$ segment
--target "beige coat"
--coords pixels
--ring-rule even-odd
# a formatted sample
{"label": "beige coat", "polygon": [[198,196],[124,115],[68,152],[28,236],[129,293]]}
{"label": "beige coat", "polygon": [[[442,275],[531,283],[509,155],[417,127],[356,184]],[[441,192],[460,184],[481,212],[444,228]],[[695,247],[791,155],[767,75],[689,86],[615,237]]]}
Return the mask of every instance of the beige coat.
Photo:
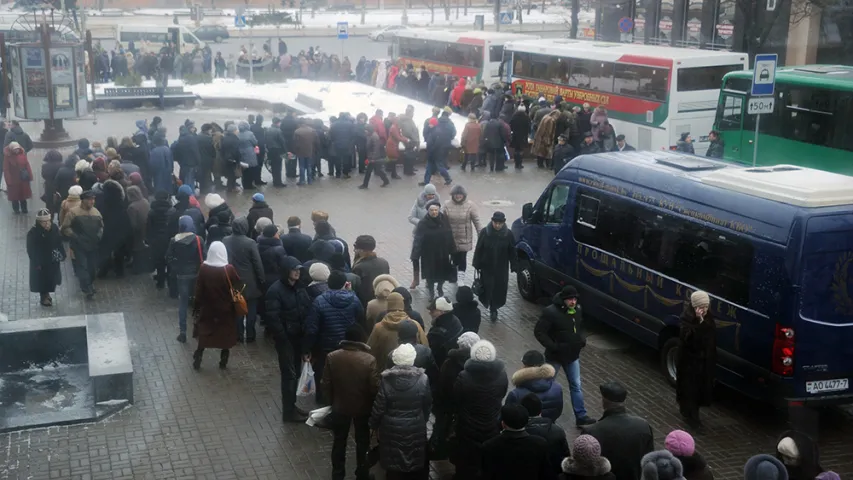
{"label": "beige coat", "polygon": [[467,198],[461,203],[456,203],[452,198],[445,202],[443,209],[449,221],[457,252],[467,252],[472,250],[474,246],[473,236],[474,232],[479,232],[482,228],[477,207],[473,202],[469,201]]}
{"label": "beige coat", "polygon": [[67,214],[71,209],[80,205],[81,201],[79,196],[75,195],[69,195],[66,199],[62,201],[61,208],[59,214],[58,221],[59,219],[59,225],[63,225],[64,220]]}
{"label": "beige coat", "polygon": [[427,337],[420,324],[410,319],[405,311],[391,311],[386,314],[381,321],[375,325],[367,341],[370,351],[377,360],[377,365],[381,366],[386,364],[388,355],[399,345],[398,336],[399,327],[402,321],[406,320],[410,320],[417,325],[418,331],[418,343],[429,347]]}

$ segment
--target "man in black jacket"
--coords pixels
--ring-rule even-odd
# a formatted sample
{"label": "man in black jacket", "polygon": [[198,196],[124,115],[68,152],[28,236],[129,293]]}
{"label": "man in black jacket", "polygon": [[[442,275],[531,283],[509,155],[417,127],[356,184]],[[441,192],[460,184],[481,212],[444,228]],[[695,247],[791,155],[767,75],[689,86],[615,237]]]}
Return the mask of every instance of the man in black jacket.
{"label": "man in black jacket", "polygon": [[344,112],[339,116],[338,120],[330,125],[329,135],[334,153],[334,161],[330,168],[329,174],[333,174],[338,178],[349,178],[349,174],[351,170],[352,158],[355,149],[354,126],[350,116]]}
{"label": "man in black jacket", "polygon": [[602,384],[600,388],[604,412],[600,420],[595,424],[583,428],[583,433],[591,435],[597,439],[601,446],[601,456],[608,459],[611,464],[611,471],[617,480],[635,480],[641,478],[642,470],[641,463],[642,457],[654,450],[654,442],[652,428],[645,419],[628,414],[624,405],[628,393],[624,386],[615,381]]}
{"label": "man in black jacket", "polygon": [[227,187],[228,191],[232,191],[236,189],[237,171],[239,167],[240,158],[239,145],[239,139],[237,136],[238,127],[232,123],[226,125],[226,132],[221,141],[220,148],[220,155],[223,161],[224,167],[224,172],[227,179]]}
{"label": "man in black jacket", "polygon": [[573,159],[575,155],[575,148],[567,141],[569,140],[566,134],[560,134],[558,137],[558,143],[553,150],[552,161],[552,165],[555,175],[562,169],[564,165]]}
{"label": "man in black jacket", "polygon": [[[257,165],[261,168],[264,164],[267,151],[265,130],[263,126],[264,117],[259,114],[254,119],[254,124],[252,121],[252,116],[250,116],[250,131],[254,134],[257,141],[258,150],[257,157]],[[255,174],[254,183],[258,185],[265,185],[268,184],[261,179],[261,175],[263,168],[252,169]]]}
{"label": "man in black jacket", "polygon": [[586,342],[582,329],[582,319],[581,310],[578,304],[578,294],[576,288],[570,285],[563,288],[553,299],[552,304],[545,308],[535,327],[534,334],[536,338],[545,348],[545,358],[554,365],[556,372],[562,367],[565,371],[568,380],[571,400],[577,426],[582,426],[594,423],[585,410],[581,383],[579,357],[581,349],[585,346]]}
{"label": "man in black jacket", "polygon": [[[287,153],[293,153],[293,139],[294,133],[299,126],[296,119],[293,115],[293,111],[288,111],[282,120],[280,125],[280,129],[284,138]],[[285,161],[285,173],[287,178],[298,178],[297,167],[297,158],[293,155],[288,155]]]}
{"label": "man in black jacket", "polygon": [[287,143],[283,133],[280,128],[281,120],[278,118],[272,118],[272,125],[265,130],[264,135],[267,153],[270,163],[273,185],[276,187],[287,187],[282,180],[282,159],[287,150]]}
{"label": "man in black jacket", "polygon": [[203,194],[211,191],[213,166],[216,155],[216,150],[213,142],[212,131],[212,125],[208,123],[202,125],[201,130],[201,134],[196,137],[200,159],[197,178],[200,190]]}
{"label": "man in black jacket", "polygon": [[179,129],[179,138],[172,146],[173,159],[180,165],[180,178],[183,184],[195,189],[196,176],[200,162],[200,155],[198,143],[195,135],[191,130],[193,123],[188,120]]}
{"label": "man in black jacket", "polygon": [[561,466],[563,459],[570,456],[570,450],[565,431],[551,419],[541,416],[542,410],[542,401],[535,393],[531,392],[526,395],[521,399],[520,403],[527,411],[529,415],[529,419],[525,429],[531,435],[538,436],[546,440],[548,452],[548,461],[552,478],[556,478],[557,474],[563,470]]}
{"label": "man in black jacket", "polygon": [[487,480],[514,480],[518,479],[541,480],[549,480],[553,478],[548,461],[547,443],[542,437],[529,434],[525,429],[528,422],[528,414],[524,407],[517,405],[508,405],[501,408],[501,421],[502,431],[500,435],[485,442],[482,447],[482,479]]}
{"label": "man in black jacket", "polygon": [[300,286],[299,280],[301,269],[300,261],[288,255],[283,261],[281,267],[282,277],[270,287],[265,296],[266,312],[266,329],[274,338],[278,357],[281,379],[283,418],[285,422],[300,423],[306,421],[306,416],[296,408],[296,390],[303,360],[301,345],[305,320],[310,314],[312,303],[305,289]]}
{"label": "man in black jacket", "polygon": [[289,255],[297,258],[301,264],[311,260],[311,255],[309,249],[313,241],[310,236],[301,232],[301,219],[296,216],[292,216],[287,219],[288,233],[281,237],[282,244]]}

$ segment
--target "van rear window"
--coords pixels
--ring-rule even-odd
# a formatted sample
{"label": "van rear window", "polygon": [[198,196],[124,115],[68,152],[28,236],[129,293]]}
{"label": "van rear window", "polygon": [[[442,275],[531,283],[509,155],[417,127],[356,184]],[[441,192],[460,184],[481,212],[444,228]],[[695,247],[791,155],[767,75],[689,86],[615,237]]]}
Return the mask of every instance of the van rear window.
{"label": "van rear window", "polygon": [[[749,304],[750,280],[754,252],[751,243],[737,236],[732,232],[721,230],[659,211],[630,201],[586,189],[579,189],[575,200],[576,206],[573,234],[576,241],[596,247],[678,280],[695,286],[734,303],[745,306]],[[597,218],[593,229],[587,221],[581,221],[593,215]],[[598,199],[597,212],[591,212],[590,208],[596,206],[589,198]]]}
{"label": "van rear window", "polygon": [[853,236],[853,231],[838,231],[832,232],[809,233],[806,241],[819,243],[823,248],[804,254],[800,311],[803,317],[814,320],[832,323],[853,323],[853,249],[850,240]]}

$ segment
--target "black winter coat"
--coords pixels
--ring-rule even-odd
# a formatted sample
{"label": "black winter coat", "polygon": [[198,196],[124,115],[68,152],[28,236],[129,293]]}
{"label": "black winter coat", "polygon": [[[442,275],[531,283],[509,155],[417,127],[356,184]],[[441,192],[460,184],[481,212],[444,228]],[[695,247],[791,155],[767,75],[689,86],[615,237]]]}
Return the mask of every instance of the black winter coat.
{"label": "black winter coat", "polygon": [[561,170],[563,166],[575,157],[575,148],[569,142],[564,144],[557,144],[554,148],[552,158],[552,166],[555,174]]}
{"label": "black winter coat", "polygon": [[251,206],[247,215],[248,227],[248,233],[250,237],[257,238],[260,232],[256,232],[255,227],[257,220],[263,217],[269,218],[272,221],[274,221],[274,212],[268,205],[266,202],[254,202],[252,206]]}
{"label": "black winter coat", "polygon": [[248,301],[263,297],[266,290],[264,270],[260,256],[257,243],[247,236],[248,225],[245,218],[238,218],[232,224],[233,233],[222,240],[227,250],[229,263],[234,267],[245,286],[243,294]]}
{"label": "black winter coat", "polygon": [[431,281],[443,282],[456,280],[456,271],[451,262],[451,256],[455,251],[455,246],[450,225],[445,214],[440,214],[434,218],[429,215],[420,220],[415,230],[411,256],[410,257],[413,262],[420,262],[422,278]]}
{"label": "black winter coat", "polygon": [[685,480],[714,480],[714,476],[711,468],[703,457],[699,453],[695,452],[692,456],[686,457],[680,456],[676,456],[682,464],[683,468],[683,476]]}
{"label": "black winter coat", "polygon": [[222,204],[210,209],[207,220],[205,224],[205,229],[210,230],[211,227],[220,223],[219,218],[219,214],[222,212],[228,212],[229,217],[228,222],[229,225],[235,218],[233,213],[230,208],[226,203],[222,203]]}
{"label": "black winter coat", "polygon": [[503,399],[507,392],[508,384],[504,364],[499,360],[487,362],[470,359],[465,362],[464,368],[457,378],[453,390],[453,394],[457,415],[456,434],[460,442],[472,442],[480,444],[491,438],[496,437],[500,432],[500,413],[503,403]]}
{"label": "black winter coat", "polygon": [[282,274],[281,266],[288,255],[280,240],[274,237],[268,237],[260,236],[257,240],[259,252],[264,273],[265,281],[267,288],[280,278]]}
{"label": "black winter coat", "polygon": [[484,228],[479,233],[472,264],[480,272],[485,294],[479,298],[483,304],[495,310],[506,304],[509,278],[509,271],[516,271],[517,255],[514,236],[506,225],[500,230],[495,230],[491,223]]}
{"label": "black winter coat", "polygon": [[197,235],[190,233],[189,235],[179,234],[171,239],[166,254],[166,258],[170,273],[185,278],[196,277],[203,261],[204,255],[204,241]]}
{"label": "black winter coat", "polygon": [[506,136],[506,133],[501,122],[496,118],[491,118],[485,125],[482,138],[483,145],[487,150],[492,151],[503,150],[506,145],[508,144],[509,140]]}
{"label": "black winter coat", "polygon": [[287,143],[283,133],[279,127],[275,125],[272,125],[265,130],[264,137],[265,144],[268,151],[276,151],[280,153],[285,152]]}
{"label": "black winter coat", "polygon": [[373,409],[369,422],[370,428],[378,432],[380,461],[382,466],[386,471],[399,472],[411,472],[423,469],[427,464],[427,423],[432,402],[427,376],[422,369],[412,366],[396,366],[381,373],[379,389],[373,405]]}
{"label": "black winter coat", "polygon": [[180,129],[180,135],[172,150],[174,161],[178,163],[182,168],[191,168],[200,166],[200,155],[198,143],[196,136],[187,130],[183,125]]}
{"label": "black winter coat", "polygon": [[472,301],[470,302],[453,304],[453,313],[459,320],[463,329],[463,333],[470,331],[476,333],[478,332],[481,321],[481,313],[476,301]]}
{"label": "black winter coat", "polygon": [[344,119],[339,119],[330,126],[329,134],[333,148],[337,151],[352,151],[354,148],[354,126],[351,121]]}
{"label": "black winter coat", "polygon": [[230,164],[230,168],[233,168],[233,164],[239,162],[241,158],[239,147],[239,139],[236,134],[230,133],[225,133],[221,139],[220,148],[220,156],[226,164]]}
{"label": "black winter coat", "polygon": [[595,424],[583,428],[583,433],[591,435],[597,439],[601,446],[601,455],[609,460],[611,464],[611,470],[617,480],[636,480],[641,478],[641,461],[643,456],[654,450],[654,442],[652,429],[645,419],[627,414],[624,406],[609,409],[605,411],[601,419]]}
{"label": "black winter coat", "polygon": [[70,187],[76,184],[76,173],[74,169],[74,163],[73,159],[66,159],[61,167],[56,172],[53,183],[62,200],[66,199],[68,196],[68,191]]}
{"label": "black winter coat", "polygon": [[205,134],[196,135],[196,139],[200,158],[199,166],[204,170],[209,172],[213,167],[217,152],[213,142],[213,137]]}
{"label": "black winter coat", "polygon": [[169,200],[155,200],[151,202],[147,221],[146,232],[147,242],[151,249],[152,258],[156,260],[164,258],[170,241],[170,223],[175,211]]}
{"label": "black winter coat", "polygon": [[211,244],[216,241],[221,241],[225,238],[233,233],[233,230],[230,224],[216,224],[211,226],[210,226],[207,232],[206,244],[206,248],[209,249]]}
{"label": "black winter coat", "polygon": [[561,365],[572,362],[578,359],[582,348],[586,345],[586,341],[583,330],[582,310],[578,304],[575,308],[575,314],[569,314],[565,305],[559,294],[552,299],[552,304],[545,308],[535,326],[534,335],[539,342],[545,349],[545,356],[546,360],[559,363]]}
{"label": "black winter coat", "polygon": [[513,431],[505,430],[497,436],[486,441],[482,447],[482,480],[514,480],[518,479],[537,480],[548,480],[552,478],[547,449],[547,443],[543,438],[530,434],[525,431]]}
{"label": "black winter coat", "polygon": [[296,119],[292,116],[288,115],[283,118],[280,124],[280,129],[284,137],[286,147],[288,151],[293,152],[292,145],[293,139],[293,135],[298,126]]}
{"label": "black winter coat", "polygon": [[290,228],[287,234],[281,237],[281,242],[288,254],[298,259],[301,264],[311,259],[311,255],[308,253],[313,240],[309,235],[302,233],[299,228]]}
{"label": "black winter coat", "polygon": [[[416,352],[416,357],[414,362],[414,366],[423,369],[428,377],[429,383],[433,396],[433,403],[435,400],[436,390],[439,378],[439,370],[434,357],[432,351],[428,346],[419,344],[415,340],[407,342],[413,346]],[[385,364],[378,367],[384,369],[389,369],[395,367],[392,356],[393,351],[388,354]]]}
{"label": "black winter coat", "polygon": [[570,456],[570,450],[565,431],[551,419],[539,416],[530,418],[525,429],[529,434],[541,437],[546,441],[548,452],[548,461],[551,471],[554,476],[562,470],[561,466],[563,459]]}
{"label": "black winter coat", "polygon": [[390,267],[388,261],[373,254],[370,256],[356,259],[355,263],[352,268],[352,273],[356,274],[360,279],[360,284],[356,292],[361,300],[362,304],[366,307],[367,303],[374,298],[375,294],[373,287],[373,281],[379,276],[385,274],[390,274]]}
{"label": "black winter coat", "polygon": [[99,209],[103,219],[104,231],[100,243],[102,258],[106,258],[110,253],[122,247],[127,244],[132,234],[132,230],[129,217],[127,214],[127,205],[123,188],[118,182],[111,180],[107,180],[104,184],[104,205],[103,209]]}
{"label": "black winter coat", "polygon": [[529,136],[531,129],[531,125],[530,118],[526,112],[522,111],[516,111],[512,116],[509,123],[511,130],[511,139],[510,143],[513,148],[517,150],[523,150],[529,147]]}
{"label": "black winter coat", "polygon": [[443,364],[449,351],[457,347],[457,340],[463,332],[462,324],[453,312],[448,312],[433,320],[432,325],[427,335],[428,342],[436,361],[439,365]]}
{"label": "black winter coat", "polygon": [[[265,297],[265,307],[266,327],[272,334],[278,346],[287,343],[298,346],[303,336],[305,321],[310,314],[312,307],[311,301],[304,288],[300,288],[298,282],[292,286],[285,277],[275,282],[267,291]],[[289,268],[287,259],[284,268]]]}
{"label": "black winter coat", "polygon": [[454,395],[454,388],[457,378],[464,368],[465,363],[470,357],[470,348],[457,348],[449,351],[446,359],[443,364],[439,365],[440,371],[436,389],[434,389],[435,395],[435,412],[441,412],[450,413],[455,411]]}
{"label": "black winter coat", "polygon": [[680,406],[687,411],[702,406],[710,406],[712,398],[716,366],[716,324],[710,309],[705,315],[704,320],[700,322],[696,316],[695,311],[688,302],[681,316],[679,343],[679,354],[677,362],[677,370],[676,399]]}
{"label": "black winter coat", "polygon": [[[61,285],[62,278],[60,267],[61,261],[65,259],[65,251],[59,229],[56,224],[51,224],[50,230],[46,230],[40,225],[33,226],[28,233],[26,246],[29,259],[29,277],[30,291],[34,293],[54,293],[57,285]],[[54,258],[54,250],[61,256],[57,259]]]}

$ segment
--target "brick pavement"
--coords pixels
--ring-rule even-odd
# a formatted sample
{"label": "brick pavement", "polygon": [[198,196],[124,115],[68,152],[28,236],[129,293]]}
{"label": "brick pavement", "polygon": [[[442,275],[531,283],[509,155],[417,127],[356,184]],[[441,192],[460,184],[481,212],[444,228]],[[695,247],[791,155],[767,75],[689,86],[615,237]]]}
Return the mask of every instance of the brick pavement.
{"label": "brick pavement", "polygon": [[[246,479],[250,478],[325,479],[330,477],[331,434],[302,425],[281,424],[277,362],[272,346],[263,342],[234,348],[228,370],[220,371],[212,354],[207,356],[199,373],[191,369],[193,343],[177,344],[177,305],[146,276],[100,280],[97,300],[83,303],[69,264],[51,310],[39,306],[36,294],[29,294],[24,237],[38,206],[32,204],[29,217],[13,216],[9,203],[0,200],[0,260],[2,267],[0,309],[11,321],[35,317],[123,311],[126,319],[135,369],[135,405],[102,423],[45,429],[0,435],[0,479]],[[358,180],[336,180],[325,177],[312,187],[265,191],[280,224],[290,215],[298,215],[308,224],[311,209],[327,210],[340,237],[351,241],[362,232],[374,235],[379,243],[376,251],[391,262],[392,272],[403,284],[411,280],[409,252],[412,229],[405,218],[418,191],[416,180],[404,179],[385,189],[357,190]],[[632,341],[624,351],[583,350],[582,371],[587,408],[595,418],[601,414],[598,383],[618,378],[630,389],[628,408],[651,421],[659,448],[668,430],[684,426],[677,412],[673,392],[657,371],[656,353]],[[697,439],[697,450],[707,457],[718,478],[740,478],[744,461],[753,454],[773,451],[775,437],[786,428],[782,415],[722,389],[717,404],[704,416],[710,433]],[[481,218],[488,219],[494,209],[484,203],[494,200],[510,203],[503,209],[511,219],[518,216],[524,202],[534,201],[551,176],[529,167],[522,172],[510,171],[502,175],[473,174],[452,170],[456,183],[466,186],[473,201],[480,203]],[[541,307],[521,300],[511,280],[509,301],[496,325],[484,320],[480,335],[494,342],[511,372],[518,368],[523,351],[538,347],[531,332]],[[822,464],[843,474],[853,475],[853,453],[849,447],[853,423],[849,417],[834,410],[822,418]],[[79,122],[71,125],[79,134],[102,140],[105,129],[119,136],[132,132],[133,119],[161,113],[148,111],[139,114],[111,113],[99,115],[102,128]],[[161,115],[172,133],[187,116],[199,125],[209,119],[243,118],[246,112],[217,110],[211,111],[167,112]],[[228,198],[235,212],[246,212],[250,203],[248,194]],[[452,469],[446,463],[434,463],[433,478],[447,478]],[[560,422],[572,439],[578,433],[568,412]],[[426,301],[424,290],[414,292],[414,306],[423,311]],[[36,179],[43,151],[30,154]],[[593,330],[611,336],[621,335],[594,323]],[[449,187],[439,186],[440,195],[449,196]],[[566,394],[566,412],[572,411]]]}

